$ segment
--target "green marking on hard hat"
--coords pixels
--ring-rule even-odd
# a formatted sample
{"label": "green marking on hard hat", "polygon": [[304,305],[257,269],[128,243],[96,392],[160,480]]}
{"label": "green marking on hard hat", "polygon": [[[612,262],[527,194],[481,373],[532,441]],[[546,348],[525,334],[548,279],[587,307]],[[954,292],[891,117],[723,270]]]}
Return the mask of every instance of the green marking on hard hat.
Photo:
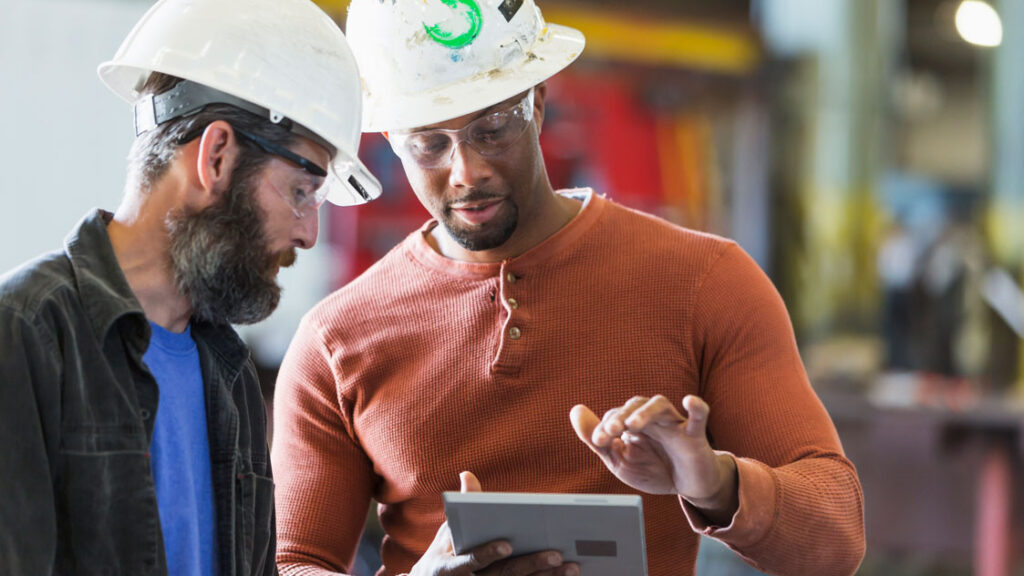
{"label": "green marking on hard hat", "polygon": [[428,35],[436,42],[448,48],[461,48],[473,42],[480,32],[482,25],[482,17],[480,8],[475,0],[441,0],[441,2],[453,9],[458,10],[462,7],[461,11],[469,25],[469,29],[460,34],[446,28],[440,23],[429,26],[424,22],[424,27]]}

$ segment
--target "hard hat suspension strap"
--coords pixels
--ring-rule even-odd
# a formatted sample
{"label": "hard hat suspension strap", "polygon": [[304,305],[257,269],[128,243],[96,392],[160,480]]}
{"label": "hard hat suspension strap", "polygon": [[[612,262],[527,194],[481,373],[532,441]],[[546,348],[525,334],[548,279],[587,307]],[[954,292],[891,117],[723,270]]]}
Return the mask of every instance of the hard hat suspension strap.
{"label": "hard hat suspension strap", "polygon": [[212,104],[226,104],[245,110],[317,143],[334,155],[336,151],[334,147],[311,131],[276,112],[208,86],[187,80],[183,80],[166,92],[155,96],[150,94],[138,100],[134,106],[134,112],[136,136],[178,117],[194,114]]}

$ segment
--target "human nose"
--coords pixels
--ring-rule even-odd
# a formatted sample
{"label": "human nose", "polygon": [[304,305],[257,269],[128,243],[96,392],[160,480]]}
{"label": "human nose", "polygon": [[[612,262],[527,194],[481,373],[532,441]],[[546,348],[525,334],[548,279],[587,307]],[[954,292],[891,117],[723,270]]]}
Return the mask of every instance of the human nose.
{"label": "human nose", "polygon": [[487,160],[469,145],[468,141],[463,140],[456,143],[453,147],[451,165],[449,173],[449,184],[456,188],[465,187],[470,188],[475,187],[489,179],[492,175],[492,168]]}
{"label": "human nose", "polygon": [[315,244],[317,240],[319,229],[319,209],[308,208],[296,222],[293,235],[293,243],[297,248],[306,249],[312,248]]}

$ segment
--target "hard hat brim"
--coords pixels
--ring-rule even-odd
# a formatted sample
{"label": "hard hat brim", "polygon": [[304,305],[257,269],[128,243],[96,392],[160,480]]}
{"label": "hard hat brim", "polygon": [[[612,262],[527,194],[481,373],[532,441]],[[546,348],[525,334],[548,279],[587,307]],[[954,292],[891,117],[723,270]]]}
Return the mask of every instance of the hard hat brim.
{"label": "hard hat brim", "polygon": [[478,111],[503,101],[546,80],[575,61],[584,49],[585,39],[582,33],[572,28],[548,23],[544,32],[521,63],[503,69],[484,72],[467,79],[431,90],[415,94],[374,93],[364,92],[362,132],[379,132],[412,129],[445,121]]}
{"label": "hard hat brim", "polygon": [[325,184],[328,188],[326,199],[331,203],[338,206],[352,206],[366,203],[379,197],[382,192],[382,187],[379,181],[356,156],[344,151],[339,150],[336,156],[332,161],[329,171],[329,177]]}

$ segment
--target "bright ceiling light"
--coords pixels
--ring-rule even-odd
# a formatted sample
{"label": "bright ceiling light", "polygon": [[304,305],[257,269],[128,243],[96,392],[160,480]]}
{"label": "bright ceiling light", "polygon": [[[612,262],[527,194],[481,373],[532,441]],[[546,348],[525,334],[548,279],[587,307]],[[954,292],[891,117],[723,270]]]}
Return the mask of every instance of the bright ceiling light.
{"label": "bright ceiling light", "polygon": [[993,47],[1001,44],[1003,33],[1003,29],[1000,17],[994,8],[986,2],[981,0],[963,0],[957,10],[955,17],[956,28],[963,39],[972,44],[980,46]]}

